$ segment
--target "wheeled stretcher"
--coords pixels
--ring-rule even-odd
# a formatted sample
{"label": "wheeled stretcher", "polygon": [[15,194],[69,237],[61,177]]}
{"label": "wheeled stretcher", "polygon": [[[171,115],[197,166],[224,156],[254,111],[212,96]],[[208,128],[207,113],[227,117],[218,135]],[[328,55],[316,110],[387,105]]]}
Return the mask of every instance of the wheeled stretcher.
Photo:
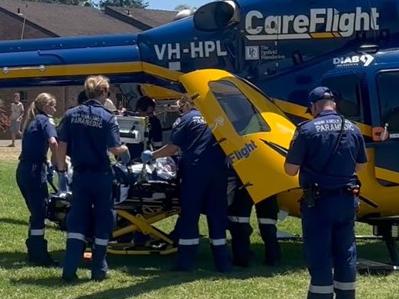
{"label": "wheeled stretcher", "polygon": [[[117,163],[113,167],[114,176],[113,189],[114,209],[115,213],[114,222],[114,227],[108,248],[108,253],[124,255],[140,255],[156,253],[164,255],[176,252],[177,248],[172,237],[153,225],[158,222],[179,213],[178,187],[176,175],[176,165],[172,158],[161,158],[150,165],[136,164],[128,166]],[[66,218],[71,205],[72,193],[52,193],[48,201],[47,218],[58,225],[61,230],[66,230]]]}

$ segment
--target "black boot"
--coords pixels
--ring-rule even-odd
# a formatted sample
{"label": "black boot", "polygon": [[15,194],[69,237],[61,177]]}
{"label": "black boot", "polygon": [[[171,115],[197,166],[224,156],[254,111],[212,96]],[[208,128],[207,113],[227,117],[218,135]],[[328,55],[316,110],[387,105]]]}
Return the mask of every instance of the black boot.
{"label": "black boot", "polygon": [[339,290],[335,289],[336,299],[355,299],[355,290]]}
{"label": "black boot", "polygon": [[48,252],[47,245],[47,240],[46,240],[41,237],[32,237],[32,236],[26,240],[26,244],[28,251],[28,261],[33,264],[37,266],[50,267],[55,267],[59,266],[58,262],[57,262],[53,260]]}
{"label": "black boot", "polygon": [[62,279],[66,282],[74,282],[77,278],[76,272],[82,258],[86,244],[85,242],[79,239],[69,238],[68,237],[67,242],[66,251],[63,268]]}
{"label": "black boot", "polygon": [[176,265],[171,269],[174,271],[179,271],[186,272],[193,271],[195,267],[195,262],[197,254],[198,249],[198,245],[179,245],[177,254]]}
{"label": "black boot", "polygon": [[231,241],[232,250],[233,256],[233,265],[241,267],[248,267],[252,256],[250,248],[250,236],[252,232],[252,229],[249,224],[245,223],[232,223],[230,227]]}
{"label": "black boot", "polygon": [[275,225],[271,225],[267,224],[268,225],[259,225],[261,236],[265,244],[265,264],[269,266],[279,266],[281,263],[281,248],[277,238],[277,229]]}
{"label": "black boot", "polygon": [[232,268],[231,259],[226,245],[222,245],[216,246],[211,245],[215,267],[218,272],[225,273],[231,272]]}
{"label": "black boot", "polygon": [[102,281],[107,278],[107,273],[108,267],[106,259],[106,255],[107,247],[105,246],[101,246],[96,244],[93,246],[92,265],[92,274],[91,279],[95,281]]}

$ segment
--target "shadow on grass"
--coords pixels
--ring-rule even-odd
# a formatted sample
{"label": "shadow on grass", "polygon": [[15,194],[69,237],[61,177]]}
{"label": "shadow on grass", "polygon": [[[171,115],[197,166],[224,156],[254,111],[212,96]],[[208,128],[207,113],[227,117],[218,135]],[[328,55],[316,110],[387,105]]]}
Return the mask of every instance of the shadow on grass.
{"label": "shadow on grass", "polygon": [[199,254],[197,257],[198,270],[191,272],[176,272],[171,270],[174,264],[175,256],[171,256],[165,264],[165,257],[159,256],[143,256],[136,259],[132,256],[132,263],[126,264],[126,257],[114,257],[110,258],[114,269],[122,271],[129,275],[133,276],[148,277],[144,282],[138,283],[133,283],[129,286],[116,289],[103,290],[93,294],[77,297],[78,299],[101,298],[108,298],[121,299],[139,295],[169,287],[188,283],[199,280],[235,279],[244,280],[257,277],[270,277],[283,274],[289,272],[302,271],[305,267],[302,257],[302,244],[297,242],[281,242],[284,258],[282,265],[275,267],[268,267],[262,264],[264,248],[262,244],[253,244],[252,248],[255,254],[254,260],[252,264],[249,268],[243,268],[235,267],[231,273],[223,274],[215,272],[212,258],[207,242],[201,242]]}
{"label": "shadow on grass", "polygon": [[[303,271],[306,267],[303,259],[302,242],[282,241],[281,244],[283,255],[283,263],[277,267],[269,267],[262,265],[263,255],[263,245],[259,243],[253,244],[252,248],[255,254],[254,260],[251,267],[247,268],[241,268],[235,267],[232,273],[224,274],[220,274],[214,271],[212,259],[208,245],[204,240],[200,246],[199,254],[197,258],[198,270],[189,273],[177,272],[171,271],[176,255],[166,256],[153,255],[147,256],[110,256],[108,259],[112,270],[126,274],[127,276],[145,278],[134,282],[127,286],[119,288],[112,288],[87,295],[83,295],[77,298],[81,299],[98,298],[108,298],[121,299],[136,296],[169,287],[188,283],[199,280],[237,279],[244,280],[259,277],[265,278],[292,272]],[[375,260],[383,261],[388,259],[387,252],[383,242],[360,242],[358,246],[359,257]],[[57,288],[64,285],[58,277],[49,277],[47,278],[32,278],[16,279],[10,280],[14,284],[31,284]],[[21,268],[29,265],[25,262],[20,261],[25,259],[25,254],[21,253],[4,253],[0,252],[0,258],[2,266],[6,268]],[[51,252],[57,258],[63,256],[63,251]],[[88,278],[83,278],[78,281],[79,284],[87,282]],[[90,264],[82,264],[82,266],[89,268]]]}
{"label": "shadow on grass", "polygon": [[15,285],[22,284],[31,284],[35,285],[49,288],[50,287],[56,288],[63,287],[67,287],[83,284],[91,281],[88,277],[79,279],[75,282],[71,283],[66,283],[61,279],[61,275],[57,277],[35,278],[28,278],[18,279],[12,278],[11,277],[10,282]]}
{"label": "shadow on grass", "polygon": [[[27,253],[18,251],[19,252],[6,252],[0,251],[0,264],[3,269],[19,269],[29,267],[33,267],[35,266],[28,262],[27,257]],[[59,251],[54,251],[50,252],[51,256],[57,261],[61,261],[63,259],[64,255],[64,251],[58,250]],[[25,249],[25,245],[20,245],[23,246]]]}
{"label": "shadow on grass", "polygon": [[0,223],[10,224],[17,225],[26,225],[24,226],[28,227],[28,222],[24,220],[15,219],[11,218],[0,218]]}

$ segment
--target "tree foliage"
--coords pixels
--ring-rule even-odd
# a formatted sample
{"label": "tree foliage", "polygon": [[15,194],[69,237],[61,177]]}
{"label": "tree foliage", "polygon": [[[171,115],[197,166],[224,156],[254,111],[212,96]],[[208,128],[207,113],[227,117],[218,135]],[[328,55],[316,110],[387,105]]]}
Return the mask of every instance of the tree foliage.
{"label": "tree foliage", "polygon": [[58,4],[75,5],[88,6],[86,5],[92,6],[92,2],[94,1],[86,0],[30,0],[33,2],[53,3]]}
{"label": "tree foliage", "polygon": [[148,1],[142,0],[32,0],[30,1],[36,2],[51,3],[71,5],[89,6],[93,7],[97,7],[101,8],[107,6],[129,7],[144,8],[148,6]]}
{"label": "tree foliage", "polygon": [[185,10],[186,9],[190,9],[191,11],[192,7],[190,5],[186,4],[181,4],[177,6],[176,6],[174,10],[179,11]]}
{"label": "tree foliage", "polygon": [[144,0],[100,0],[100,7],[109,6],[129,7],[142,8],[144,8],[148,6],[148,2]]}

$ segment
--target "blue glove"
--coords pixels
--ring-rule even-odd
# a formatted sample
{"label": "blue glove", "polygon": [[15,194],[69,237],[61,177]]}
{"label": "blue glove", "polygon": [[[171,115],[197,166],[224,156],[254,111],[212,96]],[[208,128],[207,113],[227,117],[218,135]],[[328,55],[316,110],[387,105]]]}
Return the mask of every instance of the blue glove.
{"label": "blue glove", "polygon": [[58,172],[58,186],[59,192],[67,192],[68,190],[68,181],[67,176],[65,172]]}
{"label": "blue glove", "polygon": [[126,151],[119,155],[119,160],[120,160],[122,164],[127,165],[130,163],[131,158],[129,150]]}
{"label": "blue glove", "polygon": [[143,163],[147,163],[154,159],[153,154],[153,152],[149,150],[144,150],[146,151],[143,151],[141,155],[141,159]]}

